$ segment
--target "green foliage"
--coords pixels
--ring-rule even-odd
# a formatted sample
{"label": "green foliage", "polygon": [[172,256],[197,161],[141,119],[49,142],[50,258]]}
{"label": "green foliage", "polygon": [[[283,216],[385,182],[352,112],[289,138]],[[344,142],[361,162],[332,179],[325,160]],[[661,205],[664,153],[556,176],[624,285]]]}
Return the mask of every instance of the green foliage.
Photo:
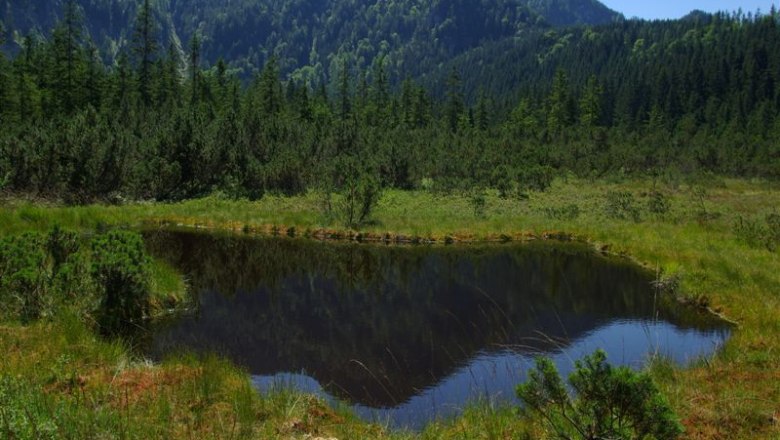
{"label": "green foliage", "polygon": [[668,196],[662,192],[656,190],[651,192],[648,196],[647,205],[647,211],[660,217],[666,215],[670,211],[671,207],[671,203]]}
{"label": "green foliage", "polygon": [[768,214],[765,219],[767,226],[768,231],[767,236],[767,246],[770,250],[775,251],[780,247],[780,214],[773,212],[775,213]]}
{"label": "green foliage", "polygon": [[744,217],[740,215],[737,217],[732,226],[732,231],[737,238],[752,247],[761,247],[765,242],[767,236],[767,232],[760,222],[754,219]]}
{"label": "green foliage", "polygon": [[27,233],[22,235],[9,237],[0,240],[0,304],[6,315],[17,316],[24,322],[37,319],[46,313],[46,307],[49,296],[49,273],[47,265],[47,256],[43,249],[43,235],[32,233]]}
{"label": "green foliage", "polygon": [[48,234],[28,233],[6,237],[0,240],[0,309],[3,315],[26,322],[53,316],[60,305],[73,302],[74,292],[89,295],[89,287],[82,282],[83,260],[78,253],[80,248],[77,235],[55,226]]}
{"label": "green foliage", "polygon": [[475,217],[480,218],[484,218],[487,205],[487,198],[484,189],[478,188],[473,190],[469,198],[469,203],[473,210]]}
{"label": "green foliage", "polygon": [[518,173],[519,188],[522,190],[527,190],[543,192],[547,190],[551,186],[554,179],[554,171],[550,166],[533,165],[535,166],[523,167]]}
{"label": "green foliage", "polygon": [[514,187],[514,180],[512,174],[506,165],[501,165],[494,169],[491,179],[492,186],[499,191],[499,197],[508,199]]}
{"label": "green foliage", "polygon": [[764,248],[773,252],[777,250],[780,245],[780,215],[776,213],[770,213],[764,217],[763,222],[758,219],[746,217],[738,215],[732,226],[732,232],[737,238],[752,247],[759,248]]}
{"label": "green foliage", "polygon": [[577,219],[580,215],[581,211],[579,205],[573,203],[567,205],[556,207],[545,207],[543,211],[545,216],[550,219],[572,221]]}
{"label": "green foliage", "polygon": [[67,262],[72,255],[79,251],[80,247],[79,239],[76,233],[63,230],[59,225],[55,225],[50,231],[46,239],[45,247],[52,260],[53,270],[55,273]]}
{"label": "green foliage", "polygon": [[[51,198],[75,204],[129,200],[178,200],[216,193],[255,200],[266,194],[300,194],[328,182],[345,157],[356,155],[373,168],[382,186],[410,189],[427,177],[443,192],[481,187],[498,189],[501,195],[547,190],[556,176],[617,177],[674,169],[697,178],[697,185],[710,188],[719,183],[713,174],[780,177],[777,143],[780,46],[780,29],[770,17],[719,14],[694,20],[659,22],[625,21],[597,28],[552,29],[532,11],[551,9],[538,1],[528,8],[503,0],[490,7],[457,0],[447,8],[444,3],[394,2],[395,7],[359,9],[353,3],[314,6],[305,2],[256,4],[256,0],[243,0],[217,14],[210,3],[195,11],[186,3],[137,2],[118,12],[97,1],[78,8],[66,1],[61,23],[48,23],[53,14],[14,5],[15,26],[34,16],[54,28],[50,40],[29,36],[9,60],[0,57],[0,187],[6,192]],[[86,30],[109,13],[125,32],[123,38],[131,47],[111,47],[119,58],[108,68]],[[182,60],[177,44],[165,48],[171,22],[178,23],[176,36],[192,41],[189,61]],[[556,2],[555,14],[597,18],[598,4],[573,9],[567,2]],[[666,208],[661,195],[653,195],[646,211],[661,216]],[[249,54],[251,38],[272,46]],[[362,222],[358,203],[353,210],[349,223]],[[374,194],[375,181],[368,181],[363,195]],[[364,30],[359,24],[362,16],[376,25]],[[226,62],[213,62],[215,53],[226,56]],[[240,43],[226,36],[245,33]],[[534,72],[518,79],[514,72]]]}
{"label": "green foliage", "polygon": [[120,334],[135,326],[148,316],[150,304],[150,260],[146,253],[141,235],[126,231],[112,231],[93,239],[91,245],[93,254],[91,268],[91,273],[99,291],[100,303],[97,313],[97,320],[103,332],[110,334]]}
{"label": "green foliage", "polygon": [[705,224],[720,217],[720,213],[709,210],[707,206],[707,201],[709,197],[709,192],[706,186],[694,185],[691,189],[691,199],[694,210],[695,217],[700,224]]}
{"label": "green foliage", "polygon": [[574,372],[569,375],[568,382],[576,397],[571,398],[553,362],[545,357],[537,359],[535,369],[529,371],[528,382],[517,386],[517,394],[529,412],[540,415],[556,438],[589,440],[598,439],[645,439],[668,440],[678,438],[683,432],[681,424],[666,400],[647,373],[636,373],[626,367],[614,367],[606,362],[606,353],[599,351],[576,362]]}
{"label": "green foliage", "polygon": [[606,200],[604,208],[604,211],[607,217],[615,219],[626,220],[633,220],[635,223],[641,221],[641,211],[632,193],[625,191],[611,191],[606,194]]}
{"label": "green foliage", "polygon": [[349,228],[357,228],[364,224],[369,219],[372,212],[381,198],[382,190],[380,180],[376,174],[356,157],[346,157],[340,163],[336,175],[336,182],[340,197],[336,202],[335,208],[338,216],[345,226]]}

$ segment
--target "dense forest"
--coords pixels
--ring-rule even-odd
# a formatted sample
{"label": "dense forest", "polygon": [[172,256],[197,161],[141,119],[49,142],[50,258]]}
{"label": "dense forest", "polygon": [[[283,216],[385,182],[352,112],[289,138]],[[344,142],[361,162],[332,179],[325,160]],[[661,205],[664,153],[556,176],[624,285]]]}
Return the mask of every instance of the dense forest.
{"label": "dense forest", "polygon": [[[547,0],[391,0],[245,0],[226,2],[219,0],[156,0],[151,3],[161,38],[185,56],[187,42],[197,35],[201,37],[203,66],[213,66],[222,57],[240,77],[246,78],[258,72],[271,57],[275,56],[283,74],[293,72],[301,80],[318,81],[336,74],[342,58],[365,68],[378,55],[385,56],[387,69],[397,75],[415,75],[432,68],[454,56],[488,42],[525,34],[528,30],[542,27],[608,23],[622,17],[597,1]],[[85,29],[105,62],[113,63],[132,42],[132,23],[137,15],[140,2],[135,0],[81,0]],[[25,35],[49,36],[49,30],[63,17],[61,10],[67,0],[32,2],[24,0],[2,0],[0,4],[0,17],[12,35],[5,50],[13,52],[22,47]]]}
{"label": "dense forest", "polygon": [[482,45],[421,76],[398,76],[382,52],[365,62],[342,56],[327,81],[308,81],[283,69],[284,60],[271,55],[260,72],[247,81],[220,60],[207,69],[199,33],[181,50],[164,36],[158,14],[148,0],[143,2],[135,15],[126,50],[118,51],[116,64],[107,64],[84,29],[84,10],[73,0],[64,3],[62,16],[46,39],[30,34],[12,56],[0,55],[0,189],[62,199],[74,203],[102,200],[138,199],[175,200],[219,192],[232,197],[257,198],[268,192],[294,194],[312,189],[374,193],[383,187],[454,190],[492,186],[507,195],[545,187],[553,176],[572,173],[582,177],[647,173],[680,176],[702,171],[773,178],[780,176],[780,18],[774,10],[766,15],[739,14],[695,15],[679,21],[624,21],[596,26],[565,28],[528,28],[524,36]]}

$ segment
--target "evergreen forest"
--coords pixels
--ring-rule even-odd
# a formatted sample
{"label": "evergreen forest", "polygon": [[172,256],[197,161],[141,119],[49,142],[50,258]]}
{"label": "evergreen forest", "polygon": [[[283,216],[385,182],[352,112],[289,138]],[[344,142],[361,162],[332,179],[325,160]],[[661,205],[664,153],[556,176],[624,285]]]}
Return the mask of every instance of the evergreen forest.
{"label": "evergreen forest", "polygon": [[82,7],[69,0],[49,39],[26,37],[19,52],[0,58],[0,184],[5,191],[65,199],[73,203],[118,199],[180,200],[218,191],[233,197],[261,198],[266,193],[298,194],[311,189],[338,189],[357,181],[373,187],[416,188],[425,185],[444,191],[476,187],[499,188],[503,192],[544,187],[557,174],[593,178],[612,175],[713,172],[729,175],[773,178],[780,175],[780,18],[774,10],[769,15],[699,14],[677,21],[628,21],[595,26],[540,30],[470,51],[421,77],[395,77],[381,53],[364,67],[343,56],[336,73],[325,81],[303,82],[281,72],[280,61],[272,55],[259,73],[247,79],[234,74],[226,60],[204,69],[200,36],[193,37],[184,56],[160,36],[161,27],[150,1],[143,2],[133,24],[132,39],[113,65],[104,64],[84,29]]}

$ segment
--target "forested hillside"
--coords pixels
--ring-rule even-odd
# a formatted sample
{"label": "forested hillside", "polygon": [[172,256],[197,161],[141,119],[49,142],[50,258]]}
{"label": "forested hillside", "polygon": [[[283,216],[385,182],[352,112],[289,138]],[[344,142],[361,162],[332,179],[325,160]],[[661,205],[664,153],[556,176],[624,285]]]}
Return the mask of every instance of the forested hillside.
{"label": "forested hillside", "polygon": [[[204,71],[200,43],[194,38],[185,56],[165,47],[155,30],[159,24],[151,4],[146,1],[133,25],[132,39],[114,67],[102,64],[84,36],[77,8],[66,9],[65,19],[57,24],[49,41],[29,39],[16,57],[0,59],[0,188],[79,202],[108,198],[183,199],[218,191],[231,196],[257,198],[270,191],[291,194],[314,188],[375,194],[383,187],[430,187],[445,191],[493,186],[508,195],[545,187],[555,174],[573,173],[582,176],[643,173],[685,175],[703,171],[766,177],[780,177],[780,36],[777,13],[764,16],[718,15],[683,21],[618,23],[601,27],[547,30],[520,42],[489,45],[453,61],[446,76],[420,82],[390,75],[386,58],[377,56],[366,70],[347,58],[340,59],[330,89],[282,76],[280,61],[272,57],[248,87],[222,63]],[[483,89],[469,102],[465,90]]]}
{"label": "forested hillside", "polygon": [[[385,55],[388,69],[414,75],[432,69],[449,58],[486,42],[513,36],[522,36],[528,29],[561,25],[606,23],[621,17],[596,1],[548,0],[287,0],[242,0],[227,2],[216,0],[154,0],[151,5],[159,26],[157,30],[162,48],[172,45],[179,52],[197,34],[202,41],[202,55],[205,65],[214,65],[221,57],[238,70],[239,75],[250,75],[263,66],[271,55],[275,55],[283,72],[296,71],[296,76],[311,81],[320,81],[333,75],[342,59],[366,67],[377,55]],[[83,10],[85,31],[107,61],[114,62],[129,45],[139,2],[134,0],[85,0],[76,2]],[[24,45],[24,37],[31,34],[46,37],[60,18],[66,0],[35,2],[23,0],[3,0],[0,4],[0,19],[12,36],[6,50],[17,50]]]}

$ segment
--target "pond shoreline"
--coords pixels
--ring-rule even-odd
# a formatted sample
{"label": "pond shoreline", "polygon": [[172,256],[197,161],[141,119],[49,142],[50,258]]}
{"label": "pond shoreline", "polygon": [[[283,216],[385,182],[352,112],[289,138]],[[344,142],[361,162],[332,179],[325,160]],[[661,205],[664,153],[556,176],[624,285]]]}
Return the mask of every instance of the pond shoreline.
{"label": "pond shoreline", "polygon": [[[541,241],[577,242],[589,245],[594,252],[628,260],[649,272],[656,274],[657,284],[663,284],[664,280],[660,276],[658,267],[638,259],[627,252],[613,252],[609,244],[593,241],[587,237],[561,231],[550,231],[539,234],[530,231],[524,232],[495,234],[491,236],[481,237],[473,236],[464,238],[462,234],[447,234],[427,237],[413,236],[390,232],[382,233],[357,231],[350,229],[336,229],[320,228],[312,230],[308,228],[299,233],[300,229],[294,226],[281,226],[270,224],[259,226],[238,226],[227,224],[184,223],[179,221],[162,219],[143,220],[141,228],[159,228],[163,230],[189,230],[205,232],[227,233],[246,236],[271,237],[314,240],[320,242],[328,242],[394,246],[462,246],[486,244],[495,245]],[[687,297],[676,292],[666,292],[674,295],[675,300],[681,305],[699,310],[739,328],[740,324],[700,299]]]}

